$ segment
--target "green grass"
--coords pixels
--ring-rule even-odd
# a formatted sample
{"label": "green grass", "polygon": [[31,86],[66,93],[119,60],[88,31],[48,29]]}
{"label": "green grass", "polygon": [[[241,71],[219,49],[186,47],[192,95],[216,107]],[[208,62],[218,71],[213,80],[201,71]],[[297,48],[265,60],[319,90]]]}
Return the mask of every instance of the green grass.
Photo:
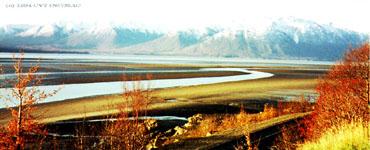
{"label": "green grass", "polygon": [[369,150],[370,148],[370,133],[369,128],[364,126],[365,125],[361,122],[352,122],[354,123],[346,124],[341,124],[325,132],[322,137],[315,141],[305,143],[297,149],[304,150],[358,150]]}

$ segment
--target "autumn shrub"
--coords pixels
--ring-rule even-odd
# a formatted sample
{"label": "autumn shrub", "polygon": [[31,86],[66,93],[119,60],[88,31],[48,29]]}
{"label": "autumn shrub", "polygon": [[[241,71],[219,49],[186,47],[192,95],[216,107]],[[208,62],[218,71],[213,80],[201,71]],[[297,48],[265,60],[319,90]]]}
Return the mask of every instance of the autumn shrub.
{"label": "autumn shrub", "polygon": [[[238,114],[227,114],[219,115],[221,114],[211,115],[205,115],[200,119],[198,124],[194,125],[190,128],[189,128],[185,134],[188,137],[200,137],[212,134],[214,133],[240,127],[244,127],[247,128],[252,125],[258,122],[266,120],[271,119],[280,115],[284,115],[289,113],[293,113],[291,109],[295,107],[305,105],[306,103],[302,104],[299,102],[293,103],[293,102],[286,105],[280,103],[278,108],[277,108],[270,105],[266,104],[263,111],[257,114],[250,114],[245,112],[243,108],[241,110]],[[299,110],[293,112],[295,113],[301,112],[307,109],[299,109]]]}
{"label": "autumn shrub", "polygon": [[[302,97],[290,102],[280,102],[276,108],[271,105],[265,104],[262,112],[256,114],[252,114],[245,112],[243,106],[238,114],[222,114],[204,115],[198,114],[188,119],[188,123],[184,125],[181,129],[179,127],[177,130],[179,134],[175,134],[176,136],[180,135],[191,138],[198,137],[210,136],[218,132],[222,132],[228,130],[238,128],[243,128],[246,133],[240,133],[245,135],[245,140],[238,144],[233,148],[238,149],[257,149],[258,144],[251,144],[250,134],[248,133],[248,129],[256,124],[256,123],[274,118],[283,115],[306,112],[311,111],[311,104]],[[290,128],[285,128],[282,130],[294,130],[296,135],[290,134],[294,132],[290,132],[283,137],[286,139],[300,134],[296,128]]]}
{"label": "autumn shrub", "polygon": [[332,127],[344,122],[350,123],[355,119],[362,119],[365,123],[369,121],[369,71],[369,44],[367,43],[360,47],[349,51],[340,62],[332,67],[325,77],[320,80],[316,88],[319,96],[311,117],[305,120],[307,128],[304,132],[308,138],[318,138],[324,130]]}
{"label": "autumn shrub", "polygon": [[277,109],[276,110],[279,116],[281,115],[290,114],[296,113],[309,112],[313,110],[313,106],[303,95],[299,97],[297,97],[295,98],[290,101],[286,102],[279,101],[277,105]]}
{"label": "autumn shrub", "polygon": [[38,87],[42,82],[43,77],[36,75],[40,68],[39,64],[33,65],[24,73],[23,66],[24,53],[21,53],[18,58],[14,58],[15,62],[13,66],[15,73],[16,79],[7,81],[13,85],[11,89],[10,94],[1,96],[5,103],[11,103],[11,105],[15,105],[15,107],[10,107],[8,108],[11,113],[11,119],[5,127],[0,130],[0,147],[8,149],[21,149],[25,148],[25,143],[39,143],[35,145],[41,145],[43,138],[39,138],[48,133],[43,127],[43,125],[38,123],[35,116],[32,114],[36,109],[35,105],[41,101],[55,94],[57,90],[47,93],[39,89]]}
{"label": "autumn shrub", "polygon": [[[279,133],[275,138],[274,142],[273,143],[273,148],[280,149],[296,149],[298,143],[301,143],[304,139],[304,135],[306,134],[302,134],[302,132],[305,128],[305,124],[300,120],[294,120],[290,123],[287,123],[280,126],[279,127]],[[302,95],[302,96],[294,98],[294,99],[288,102],[279,102],[276,109],[278,116],[297,113],[302,113],[311,112],[313,109],[313,104],[309,102],[307,98]]]}
{"label": "autumn shrub", "polygon": [[[106,138],[102,139],[104,140],[103,148],[106,149],[145,149],[147,144],[151,141],[150,129],[146,121],[141,120],[140,117],[146,115],[146,110],[150,102],[151,97],[151,92],[148,87],[144,87],[140,82],[141,79],[133,78],[134,84],[125,86],[124,89],[125,92],[122,95],[122,104],[118,105],[119,113],[115,122],[108,125],[105,130],[103,134]],[[128,86],[133,86],[130,90]]]}

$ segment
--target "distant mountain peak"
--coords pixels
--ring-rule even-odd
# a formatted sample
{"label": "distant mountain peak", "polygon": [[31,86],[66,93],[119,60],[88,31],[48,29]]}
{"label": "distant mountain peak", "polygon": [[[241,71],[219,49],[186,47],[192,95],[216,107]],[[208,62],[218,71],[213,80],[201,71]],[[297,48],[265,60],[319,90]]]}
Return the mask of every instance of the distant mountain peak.
{"label": "distant mountain peak", "polygon": [[93,24],[84,24],[60,23],[48,25],[7,25],[0,28],[0,47],[7,48],[24,48],[49,51],[74,51],[108,53],[139,54],[170,55],[197,56],[232,57],[261,58],[276,58],[281,59],[298,58],[324,60],[334,60],[340,57],[350,45],[355,46],[360,44],[369,39],[368,35],[347,30],[335,27],[329,24],[319,24],[312,21],[294,18],[281,18],[273,21],[265,27],[256,27],[245,25],[241,25],[236,28],[220,27],[215,26],[206,28],[198,28],[176,31],[167,32],[140,27],[133,25],[105,24],[101,23]]}
{"label": "distant mountain peak", "polygon": [[53,25],[46,25],[44,26],[35,26],[30,28],[23,32],[17,34],[17,36],[24,37],[49,37],[53,35],[55,29]]}

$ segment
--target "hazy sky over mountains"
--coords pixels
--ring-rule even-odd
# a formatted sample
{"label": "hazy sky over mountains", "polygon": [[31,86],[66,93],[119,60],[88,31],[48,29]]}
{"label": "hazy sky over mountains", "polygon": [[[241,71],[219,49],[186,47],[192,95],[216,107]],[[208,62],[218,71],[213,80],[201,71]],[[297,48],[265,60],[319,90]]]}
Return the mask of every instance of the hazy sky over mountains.
{"label": "hazy sky over mountains", "polygon": [[[357,31],[370,33],[369,11],[370,1],[366,0],[299,0],[130,0],[46,0],[0,0],[0,25],[13,24],[37,24],[70,23],[97,23],[101,25],[114,24],[125,24],[165,30],[175,30],[191,28],[202,28],[211,26],[220,26],[228,28],[237,28],[241,26],[251,26],[258,30],[262,30],[267,27],[272,19],[290,17],[312,20],[321,23],[328,24]],[[45,4],[76,4],[81,5],[77,8],[40,8],[36,5],[31,7],[23,8],[17,7],[18,4]],[[14,4],[14,7],[9,7],[9,4]]]}

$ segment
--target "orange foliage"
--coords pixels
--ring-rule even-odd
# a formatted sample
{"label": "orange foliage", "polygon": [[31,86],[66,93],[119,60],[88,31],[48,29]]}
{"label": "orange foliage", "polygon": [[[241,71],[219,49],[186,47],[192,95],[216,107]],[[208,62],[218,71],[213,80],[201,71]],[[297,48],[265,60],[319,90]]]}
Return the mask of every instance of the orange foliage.
{"label": "orange foliage", "polygon": [[[305,127],[301,120],[296,120],[295,123],[291,124],[285,124],[281,127],[280,128],[281,134],[276,137],[274,141],[274,146],[278,149],[296,149],[298,143],[302,142],[304,135],[302,131],[304,131]],[[304,96],[302,96],[290,102],[283,102],[285,103],[280,102],[278,103],[277,112],[279,116],[281,115],[299,113],[312,111],[312,104],[307,101]]]}
{"label": "orange foliage", "polygon": [[273,118],[278,116],[287,114],[305,112],[310,111],[310,104],[302,98],[302,100],[292,102],[280,103],[277,108],[272,107],[267,104],[265,104],[263,111],[257,114],[249,114],[245,112],[242,107],[240,113],[233,115],[218,115],[220,114],[214,115],[209,115],[202,117],[198,124],[190,129],[185,134],[189,137],[200,137],[217,132],[224,131],[230,129],[241,127],[245,127],[249,125],[253,125],[255,123]]}
{"label": "orange foliage", "polygon": [[309,138],[313,138],[318,137],[323,130],[331,127],[341,122],[350,122],[356,119],[361,119],[368,123],[369,119],[369,91],[368,87],[369,81],[369,44],[364,44],[364,45],[347,53],[342,61],[336,65],[332,67],[326,76],[320,80],[316,90],[319,95],[314,111],[311,117],[305,121],[307,128],[305,132]]}
{"label": "orange foliage", "polygon": [[35,141],[40,140],[31,136],[44,135],[47,133],[40,124],[36,123],[36,118],[31,114],[37,108],[33,105],[50,96],[54,95],[56,91],[50,93],[46,93],[43,91],[41,91],[36,87],[41,84],[43,77],[35,75],[40,69],[39,65],[35,65],[30,67],[26,73],[23,72],[23,62],[24,54],[22,53],[19,57],[14,59],[15,63],[13,66],[15,71],[16,78],[13,84],[13,87],[10,95],[3,96],[6,102],[11,102],[17,106],[13,108],[8,108],[11,112],[12,118],[7,125],[7,126],[0,130],[0,147],[5,147],[8,149],[23,149],[26,142],[30,142],[34,143],[43,141]]}
{"label": "orange foliage", "polygon": [[297,113],[306,112],[312,111],[312,105],[307,101],[303,95],[302,96],[291,101],[287,102],[279,102],[276,109],[279,116],[281,115]]}
{"label": "orange foliage", "polygon": [[[108,137],[106,140],[107,142],[104,147],[110,149],[145,149],[145,147],[150,141],[150,130],[147,125],[144,121],[140,120],[140,116],[146,116],[146,110],[150,102],[151,91],[143,86],[140,81],[142,80],[135,76],[132,81],[136,82],[132,85],[132,89],[128,89],[127,85],[125,85],[124,90],[125,91],[122,95],[123,104],[117,106],[120,112],[118,115],[117,121],[107,127],[104,134]],[[151,75],[146,77],[150,80]],[[131,112],[131,117],[129,112]]]}

